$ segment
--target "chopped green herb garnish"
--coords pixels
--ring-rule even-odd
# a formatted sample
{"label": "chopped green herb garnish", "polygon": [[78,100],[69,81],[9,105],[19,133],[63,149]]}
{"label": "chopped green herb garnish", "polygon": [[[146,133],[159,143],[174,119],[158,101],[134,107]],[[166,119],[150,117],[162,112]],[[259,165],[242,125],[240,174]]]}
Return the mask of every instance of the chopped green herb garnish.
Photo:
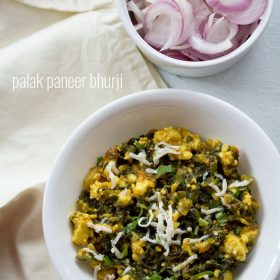
{"label": "chopped green herb garnish", "polygon": [[131,222],[127,225],[126,225],[125,229],[125,233],[127,234],[131,234],[136,228],[138,224],[138,220],[139,220],[143,213],[143,210],[148,208],[146,206],[140,203],[137,204],[137,205],[140,209],[140,211],[138,215],[138,216],[133,218],[132,222]]}
{"label": "chopped green herb garnish", "polygon": [[242,192],[247,188],[245,187],[241,188],[231,188],[230,190],[234,195],[237,199],[240,195],[241,193]]}
{"label": "chopped green herb garnish", "polygon": [[137,206],[142,209],[148,210],[148,207],[145,205],[141,203],[137,203]]}
{"label": "chopped green herb garnish", "polygon": [[126,225],[125,229],[125,233],[127,234],[131,234],[136,228],[138,224],[138,219],[136,216],[133,221]]}
{"label": "chopped green herb garnish", "polygon": [[96,166],[102,166],[103,162],[103,157],[101,156],[97,158]]}
{"label": "chopped green herb garnish", "polygon": [[139,151],[144,150],[142,149],[146,146],[142,144],[137,141],[136,142],[135,140],[134,145],[138,150]]}
{"label": "chopped green herb garnish", "polygon": [[94,259],[93,258],[90,254],[85,254],[77,258],[81,259],[79,260],[84,260],[88,262],[90,262]]}
{"label": "chopped green herb garnish", "polygon": [[238,226],[235,231],[236,235],[240,235],[241,229],[242,228]]}
{"label": "chopped green herb garnish", "polygon": [[215,216],[218,222],[221,226],[223,226],[227,223],[228,219],[228,216],[225,212],[221,211],[223,212],[218,212]]}
{"label": "chopped green herb garnish", "polygon": [[237,190],[234,192],[234,196],[237,198],[240,196],[241,192],[241,190]]}
{"label": "chopped green herb garnish", "polygon": [[199,217],[198,223],[199,221],[199,225],[202,227],[206,227],[205,226],[209,225],[209,222],[204,219],[200,218]]}
{"label": "chopped green herb garnish", "polygon": [[150,280],[162,280],[163,279],[161,275],[157,272],[153,272],[153,273],[145,279]]}
{"label": "chopped green herb garnish", "polygon": [[194,235],[197,236],[198,234],[199,226],[196,226],[194,230]]}
{"label": "chopped green herb garnish", "polygon": [[196,202],[198,200],[199,196],[199,190],[195,190],[191,192],[190,195],[190,199],[194,202]]}
{"label": "chopped green herb garnish", "polygon": [[213,273],[210,271],[204,271],[206,272],[202,272],[193,276],[191,279],[192,280],[206,279],[207,275],[208,277],[211,276]]}
{"label": "chopped green herb garnish", "polygon": [[103,262],[108,266],[112,266],[114,262],[107,256],[104,256],[103,258]]}
{"label": "chopped green herb garnish", "polygon": [[172,173],[173,171],[173,166],[171,165],[160,165],[157,169],[157,176],[160,177],[165,174],[168,173]]}
{"label": "chopped green herb garnish", "polygon": [[125,258],[128,254],[128,250],[130,246],[130,244],[128,243],[126,243],[123,248],[122,251],[121,258]]}

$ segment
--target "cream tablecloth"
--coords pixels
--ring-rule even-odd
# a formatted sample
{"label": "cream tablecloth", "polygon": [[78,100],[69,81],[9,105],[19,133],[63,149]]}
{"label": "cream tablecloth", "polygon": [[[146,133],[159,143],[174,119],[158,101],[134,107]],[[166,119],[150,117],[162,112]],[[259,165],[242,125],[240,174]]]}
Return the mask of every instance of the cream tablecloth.
{"label": "cream tablecloth", "polygon": [[[12,280],[23,279],[59,279],[51,264],[44,245],[41,221],[42,192],[53,161],[60,147],[76,126],[84,119],[103,105],[115,99],[137,91],[165,86],[160,77],[151,65],[147,64],[127,35],[122,27],[114,5],[110,0],[89,1],[85,0],[34,1],[28,0],[17,1],[9,0],[1,0],[0,5],[0,202],[0,279]],[[48,81],[57,78],[84,77],[85,84],[80,88],[68,88],[64,85],[54,88],[48,87]],[[103,79],[122,76],[122,87],[115,85],[107,88],[89,83],[90,77]],[[32,77],[37,77],[40,82],[32,89]],[[25,4],[37,5],[44,9],[36,8]]]}

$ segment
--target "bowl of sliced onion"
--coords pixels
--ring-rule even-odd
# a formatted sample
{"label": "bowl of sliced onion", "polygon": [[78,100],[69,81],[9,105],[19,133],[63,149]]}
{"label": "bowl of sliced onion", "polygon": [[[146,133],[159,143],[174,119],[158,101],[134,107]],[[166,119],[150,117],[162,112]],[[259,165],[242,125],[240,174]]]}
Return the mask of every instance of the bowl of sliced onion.
{"label": "bowl of sliced onion", "polygon": [[124,26],[130,36],[134,42],[147,58],[160,67],[172,73],[193,77],[205,76],[218,73],[232,66],[244,56],[253,46],[264,31],[268,23],[271,16],[273,4],[273,0],[118,0],[118,7],[120,16]]}

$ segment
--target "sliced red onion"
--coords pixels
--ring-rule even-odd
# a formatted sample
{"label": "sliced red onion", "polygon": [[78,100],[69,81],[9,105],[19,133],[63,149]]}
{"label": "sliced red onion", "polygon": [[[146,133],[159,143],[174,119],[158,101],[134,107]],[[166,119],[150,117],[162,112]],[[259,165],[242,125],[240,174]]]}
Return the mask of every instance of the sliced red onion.
{"label": "sliced red onion", "polygon": [[201,25],[202,21],[209,16],[212,12],[208,6],[207,6],[203,0],[188,0],[188,1],[192,6],[193,9],[194,23],[193,25],[197,28]]}
{"label": "sliced red onion", "polygon": [[155,0],[144,0],[145,5],[146,7],[150,5],[151,4],[153,4],[157,1]]}
{"label": "sliced red onion", "polygon": [[231,23],[226,19],[222,17],[220,18],[215,18],[215,13],[210,15],[203,33],[204,37],[203,38],[199,32],[190,37],[190,44],[192,48],[204,54],[213,55],[221,53],[231,49],[233,45],[231,41],[236,35],[238,31],[238,25]]}
{"label": "sliced red onion", "polygon": [[258,26],[258,22],[255,22],[249,25],[243,25],[239,26],[239,31],[237,35],[236,34],[235,39],[239,44],[239,45],[243,44],[248,39]]}
{"label": "sliced red onion", "polygon": [[194,31],[193,24],[193,10],[191,4],[185,0],[176,0],[176,2],[179,7],[182,14],[183,20],[183,30],[180,38],[177,43],[177,45],[179,45],[185,42],[190,36],[193,32]]}
{"label": "sliced red onion", "polygon": [[244,11],[252,4],[252,0],[205,0],[208,5],[217,11],[221,12],[224,14],[231,12],[240,12]]}
{"label": "sliced red onion", "polygon": [[141,23],[137,23],[139,24],[134,25],[135,30],[137,31],[141,29],[142,27],[143,29],[143,24]]}
{"label": "sliced red onion", "polygon": [[172,58],[182,60],[187,60],[192,61],[192,60],[187,58],[183,53],[177,50],[164,50],[166,51],[162,51],[162,54],[166,55]]}
{"label": "sliced red onion", "polygon": [[186,56],[189,60],[194,61],[203,61],[211,59],[211,57],[209,55],[203,54],[191,48],[181,51],[182,54]]}
{"label": "sliced red onion", "polygon": [[176,46],[170,47],[170,50],[183,50],[187,49],[191,47],[189,43],[186,43],[182,45],[178,45]]}
{"label": "sliced red onion", "polygon": [[174,8],[178,11],[180,12],[180,8],[176,1],[177,0],[158,0],[154,3],[169,3],[172,7],[173,5],[173,9]]}
{"label": "sliced red onion", "polygon": [[223,41],[227,39],[232,40],[236,35],[238,31],[238,25],[231,23],[226,19],[222,17],[223,18],[216,19],[212,26],[209,30],[208,34],[206,36],[206,40],[209,42],[214,43],[218,43]]}
{"label": "sliced red onion", "polygon": [[205,40],[201,38],[201,35],[197,33],[197,34],[192,36],[190,39],[190,43],[193,48],[200,52],[204,54],[208,54],[212,55],[220,53],[225,51],[231,48],[232,47],[232,43],[228,38],[225,40],[219,43],[212,43]]}
{"label": "sliced red onion", "polygon": [[143,23],[144,21],[144,15],[143,13],[133,0],[132,0],[127,3],[128,9],[129,11],[133,12],[134,16],[138,23]]}
{"label": "sliced red onion", "polygon": [[138,7],[138,8],[142,10],[143,9],[147,6],[146,5],[145,1],[141,0],[133,0],[134,2]]}
{"label": "sliced red onion", "polygon": [[203,23],[201,29],[200,27],[202,38],[205,39],[206,39],[213,25],[214,21],[214,20],[216,13],[213,13],[209,15],[208,20],[204,25]]}
{"label": "sliced red onion", "polygon": [[158,0],[157,3],[161,3],[163,2],[168,3],[171,5],[181,14],[183,27],[182,33],[180,37],[176,43],[176,45],[184,43],[190,36],[193,32],[193,25],[194,27],[193,20],[193,11],[192,6],[188,1],[184,0]]}
{"label": "sliced red onion", "polygon": [[181,13],[172,5],[167,1],[160,1],[150,6],[146,13],[144,17],[144,30],[146,33],[144,37],[144,40],[153,46],[160,49],[161,51],[169,48],[177,43],[180,38],[182,34],[183,28],[183,22]]}
{"label": "sliced red onion", "polygon": [[192,6],[194,15],[196,16],[198,15],[202,16],[206,16],[211,13],[211,11],[207,5],[205,4],[204,0],[188,0],[188,1]]}
{"label": "sliced red onion", "polygon": [[208,55],[210,54],[204,54],[192,48],[189,48],[185,50],[183,50],[180,52],[188,58],[187,60],[196,61],[203,61],[212,60],[222,56],[226,55],[236,49],[239,45],[237,41],[233,39],[232,44],[233,44],[231,48],[226,51],[216,54]]}
{"label": "sliced red onion", "polygon": [[227,14],[227,18],[232,22],[241,25],[247,25],[252,23],[260,19],[260,18],[263,14],[266,8],[268,0],[252,0],[251,4],[248,8],[243,11],[239,12],[231,12]]}
{"label": "sliced red onion", "polygon": [[135,29],[144,39],[150,45],[164,54],[175,59],[191,61],[202,61],[214,59],[225,55],[233,51],[246,41],[256,29],[266,7],[268,0],[130,0],[128,3],[128,10],[134,14],[132,20]]}

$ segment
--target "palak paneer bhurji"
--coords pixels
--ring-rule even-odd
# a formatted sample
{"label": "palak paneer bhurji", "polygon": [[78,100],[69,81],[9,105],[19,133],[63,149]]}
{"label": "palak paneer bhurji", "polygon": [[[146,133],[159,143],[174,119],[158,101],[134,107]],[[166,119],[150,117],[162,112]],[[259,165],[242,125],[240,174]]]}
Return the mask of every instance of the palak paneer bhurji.
{"label": "palak paneer bhurji", "polygon": [[238,164],[239,150],[216,139],[205,139],[182,128],[166,127],[160,130],[152,130],[147,134],[110,148],[103,157],[98,158],[96,165],[91,168],[84,180],[81,194],[76,204],[77,208],[70,218],[73,228],[72,242],[77,246],[77,259],[87,262],[92,268],[95,279],[115,280],[167,280],[188,279],[193,280],[204,279],[233,280],[232,272],[237,265],[245,261],[257,238],[259,231],[256,215],[258,204],[251,194],[253,179],[249,176],[239,174],[237,170]]}

